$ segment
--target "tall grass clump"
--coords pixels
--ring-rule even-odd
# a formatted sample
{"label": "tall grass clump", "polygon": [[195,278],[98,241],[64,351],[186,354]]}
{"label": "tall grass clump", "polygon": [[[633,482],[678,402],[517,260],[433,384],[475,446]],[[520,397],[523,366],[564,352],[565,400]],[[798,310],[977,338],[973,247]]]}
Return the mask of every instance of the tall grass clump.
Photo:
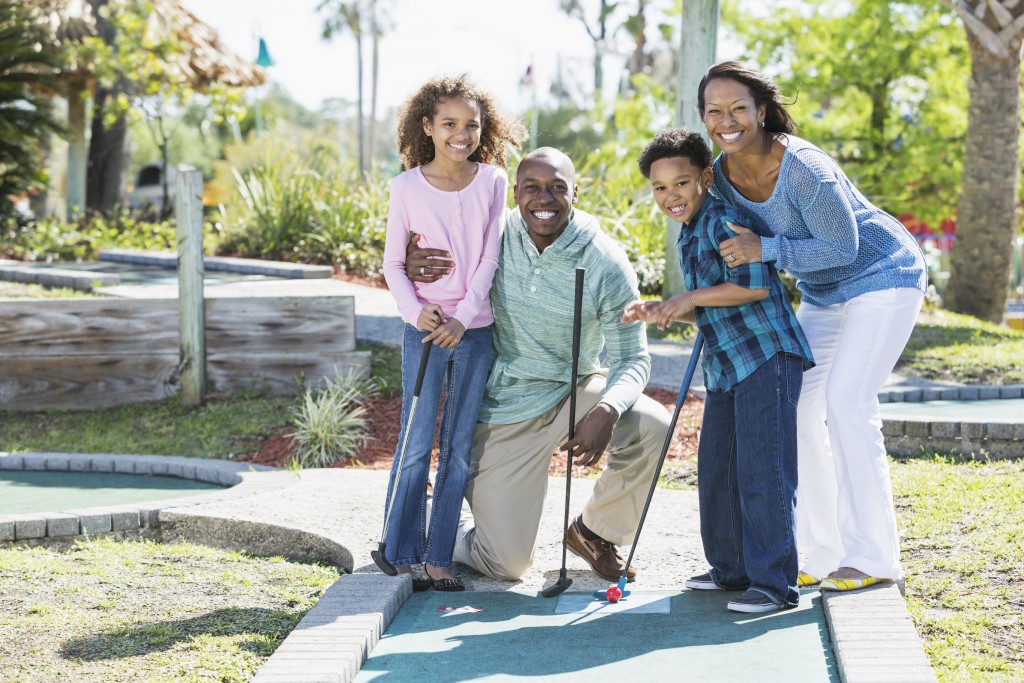
{"label": "tall grass clump", "polygon": [[377,391],[373,381],[364,380],[352,373],[343,374],[336,372],[334,378],[325,378],[322,385],[317,388],[307,388],[303,394],[300,405],[292,410],[296,430],[293,437],[297,446],[297,464],[302,467],[325,467],[354,459],[371,438],[366,429],[366,409],[362,402]]}
{"label": "tall grass clump", "polygon": [[361,179],[355,167],[340,164],[330,148],[315,145],[306,149],[271,138],[229,159],[228,167],[234,185],[232,193],[220,207],[225,236],[222,251],[243,256],[335,265],[341,271],[373,276],[381,273],[388,206],[387,180],[374,176]]}

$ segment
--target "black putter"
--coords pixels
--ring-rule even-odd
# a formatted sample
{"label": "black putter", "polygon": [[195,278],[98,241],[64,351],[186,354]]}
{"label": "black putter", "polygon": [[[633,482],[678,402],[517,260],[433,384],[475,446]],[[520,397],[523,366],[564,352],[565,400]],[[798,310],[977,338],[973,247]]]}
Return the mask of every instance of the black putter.
{"label": "black putter", "polygon": [[371,557],[380,570],[386,574],[392,576],[398,575],[398,571],[386,558],[386,545],[385,541],[396,494],[402,471],[402,467],[406,451],[410,430],[413,423],[419,396],[422,387],[432,345],[431,343],[424,343],[408,417],[400,451],[395,478],[392,487],[380,542],[377,549],[371,552]]}
{"label": "black putter", "polygon": [[[704,345],[704,338],[698,330],[691,356],[679,392],[673,413],[653,479],[641,516],[633,543],[624,568],[617,584],[612,584],[606,591],[597,590],[593,591],[593,597],[616,602],[630,593],[626,589],[627,575],[650,504],[654,494],[661,471],[673,438],[676,425],[683,405],[695,372],[698,360]],[[614,595],[610,596],[608,592],[616,589]]]}
{"label": "black putter", "polygon": [[[568,436],[570,440],[574,438],[575,432],[575,417],[580,347],[582,303],[585,268],[576,268],[574,312],[573,326],[571,384]],[[572,464],[574,453],[574,449],[567,452],[566,465],[566,483],[561,566],[557,582],[541,591],[541,595],[546,598],[557,596],[566,590],[572,583],[572,579],[567,577],[566,561],[567,557],[567,536],[569,521],[569,512]]]}

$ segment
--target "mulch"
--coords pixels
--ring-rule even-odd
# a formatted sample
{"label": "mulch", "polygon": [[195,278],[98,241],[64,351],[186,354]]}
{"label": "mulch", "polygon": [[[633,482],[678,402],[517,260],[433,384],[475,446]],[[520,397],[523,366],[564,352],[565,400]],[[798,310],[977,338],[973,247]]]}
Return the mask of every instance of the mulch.
{"label": "mulch", "polygon": [[[367,412],[367,430],[372,438],[357,457],[349,461],[338,463],[336,467],[372,469],[390,469],[396,448],[401,426],[401,395],[388,398],[376,396],[363,399]],[[666,461],[692,461],[696,456],[700,422],[703,411],[703,400],[690,393],[682,409]],[[271,436],[263,441],[257,451],[244,455],[240,459],[251,463],[275,466],[284,466],[295,457],[296,445],[292,435],[294,431],[290,429]],[[674,409],[676,394],[667,390],[648,387],[644,393],[663,404],[670,413]],[[565,455],[556,451],[552,459],[550,472],[554,477],[565,473]],[[573,475],[583,476],[600,468],[574,466]]]}

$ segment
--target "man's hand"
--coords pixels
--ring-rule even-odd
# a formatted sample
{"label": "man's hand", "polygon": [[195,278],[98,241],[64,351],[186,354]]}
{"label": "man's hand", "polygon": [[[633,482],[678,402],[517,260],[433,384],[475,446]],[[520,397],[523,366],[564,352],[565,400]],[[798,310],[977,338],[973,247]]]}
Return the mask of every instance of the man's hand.
{"label": "man's hand", "polygon": [[427,283],[436,281],[453,270],[455,265],[449,252],[443,250],[422,248],[418,246],[420,235],[412,232],[407,246],[406,263],[406,274],[410,281]]}
{"label": "man's hand", "polygon": [[460,321],[454,318],[448,318],[428,335],[423,339],[423,343],[433,343],[444,348],[452,348],[460,342],[465,332],[465,328]]}
{"label": "man's hand", "polygon": [[585,466],[598,462],[604,453],[611,438],[612,428],[619,415],[614,409],[603,403],[599,403],[576,424],[574,437],[560,447],[561,451],[571,451],[575,449],[575,462],[570,464]]}

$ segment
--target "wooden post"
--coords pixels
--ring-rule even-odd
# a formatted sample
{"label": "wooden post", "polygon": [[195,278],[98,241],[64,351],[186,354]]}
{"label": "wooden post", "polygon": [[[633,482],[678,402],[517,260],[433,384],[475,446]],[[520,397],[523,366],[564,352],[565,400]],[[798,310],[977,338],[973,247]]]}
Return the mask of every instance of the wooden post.
{"label": "wooden post", "polygon": [[87,152],[85,135],[86,119],[86,101],[87,91],[84,83],[77,81],[68,86],[68,129],[70,133],[66,175],[66,220],[71,222],[83,214],[86,206],[86,188]]}
{"label": "wooden post", "polygon": [[179,313],[181,404],[187,406],[201,405],[205,397],[206,373],[205,325],[202,211],[202,176],[199,170],[184,170],[177,175],[176,201]]}

